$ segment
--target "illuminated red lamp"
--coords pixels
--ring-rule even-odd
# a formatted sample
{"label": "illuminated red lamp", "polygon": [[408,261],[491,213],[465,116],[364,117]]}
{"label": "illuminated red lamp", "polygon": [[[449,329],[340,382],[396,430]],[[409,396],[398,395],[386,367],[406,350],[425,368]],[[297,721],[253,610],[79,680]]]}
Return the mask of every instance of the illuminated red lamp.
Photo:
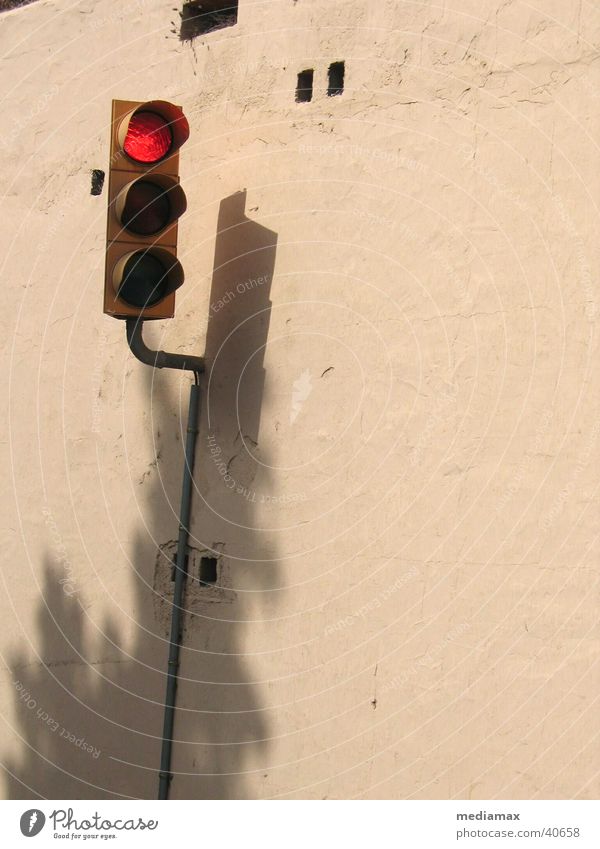
{"label": "illuminated red lamp", "polygon": [[189,124],[180,108],[165,101],[150,101],[140,105],[123,119],[118,129],[119,142],[126,156],[134,163],[150,166],[155,165],[177,151],[189,136]]}
{"label": "illuminated red lamp", "polygon": [[158,114],[150,112],[138,112],[133,115],[128,125],[123,147],[124,151],[132,160],[144,164],[153,164],[164,158],[172,147],[173,137],[168,122]]}

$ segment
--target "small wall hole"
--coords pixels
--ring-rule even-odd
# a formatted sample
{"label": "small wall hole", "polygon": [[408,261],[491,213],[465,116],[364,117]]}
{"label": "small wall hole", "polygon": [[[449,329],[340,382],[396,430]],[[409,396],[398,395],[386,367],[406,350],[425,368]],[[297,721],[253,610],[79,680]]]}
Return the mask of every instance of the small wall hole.
{"label": "small wall hole", "polygon": [[201,585],[214,585],[217,581],[217,565],[218,561],[216,557],[204,556],[200,557],[199,579]]}
{"label": "small wall hole", "polygon": [[341,95],[344,89],[345,63],[342,61],[333,63],[329,67],[328,77],[329,79],[328,96],[334,96]]}
{"label": "small wall hole", "polygon": [[312,100],[313,92],[313,87],[314,69],[307,69],[300,72],[298,76],[295,100],[299,103],[304,102],[309,102]]}
{"label": "small wall hole", "polygon": [[187,0],[183,5],[181,13],[180,41],[190,41],[200,35],[237,24],[238,14],[238,0]]}
{"label": "small wall hole", "polygon": [[101,195],[103,188],[105,176],[105,171],[98,169],[93,169],[91,173],[91,195],[96,196]]}

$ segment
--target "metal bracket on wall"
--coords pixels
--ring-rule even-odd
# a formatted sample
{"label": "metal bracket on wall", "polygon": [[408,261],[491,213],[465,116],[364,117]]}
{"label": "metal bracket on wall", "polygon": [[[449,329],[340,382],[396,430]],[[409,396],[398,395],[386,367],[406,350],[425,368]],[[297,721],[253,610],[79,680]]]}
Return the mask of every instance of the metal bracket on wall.
{"label": "metal bracket on wall", "polygon": [[205,368],[204,358],[185,354],[179,354],[167,352],[161,350],[155,351],[147,347],[143,337],[143,320],[136,318],[127,318],[126,325],[127,341],[133,354],[143,363],[156,368],[169,368],[193,371],[196,375],[204,372]]}

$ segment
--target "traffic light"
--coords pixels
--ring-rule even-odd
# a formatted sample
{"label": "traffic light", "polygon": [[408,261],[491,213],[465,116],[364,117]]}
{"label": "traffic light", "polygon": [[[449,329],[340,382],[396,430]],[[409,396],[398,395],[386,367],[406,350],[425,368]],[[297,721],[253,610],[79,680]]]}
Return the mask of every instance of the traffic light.
{"label": "traffic light", "polygon": [[114,100],[112,106],[106,258],[104,298],[104,313],[117,318],[163,319],[174,316],[175,290],[182,285],[184,278],[183,268],[177,259],[177,221],[186,209],[186,197],[179,184],[179,149],[189,136],[189,125],[180,107],[164,101],[135,102]]}

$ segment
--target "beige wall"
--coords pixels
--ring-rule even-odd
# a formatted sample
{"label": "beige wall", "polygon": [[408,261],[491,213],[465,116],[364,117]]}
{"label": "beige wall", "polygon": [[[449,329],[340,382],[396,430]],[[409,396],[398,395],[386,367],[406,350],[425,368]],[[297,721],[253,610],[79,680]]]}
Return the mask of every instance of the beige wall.
{"label": "beige wall", "polygon": [[[110,99],[166,98],[182,104],[193,128],[180,165],[189,207],[180,228],[180,254],[187,276],[174,320],[153,326],[148,336],[168,349],[203,351],[211,302],[208,352],[215,369],[203,411],[193,525],[196,548],[221,544],[223,591],[190,589],[176,732],[174,797],[590,798],[598,794],[594,704],[597,693],[597,618],[599,401],[598,350],[600,12],[587,3],[454,0],[447,4],[312,0],[242,1],[238,26],[181,45],[174,0],[64,2],[37,3],[0,17],[2,181],[3,468],[1,749],[7,797],[153,797],[164,689],[167,577],[156,563],[158,547],[176,538],[181,466],[181,426],[189,380],[178,373],[152,373],[129,355],[122,324],[101,314],[106,196],[90,196],[90,168],[107,168]],[[347,63],[343,96],[326,97],[326,66],[337,59]],[[308,105],[293,102],[297,72],[315,68],[315,99]],[[224,482],[214,457],[230,465]],[[245,283],[261,276],[268,282],[246,290]],[[245,215],[257,224],[231,229]]]}

